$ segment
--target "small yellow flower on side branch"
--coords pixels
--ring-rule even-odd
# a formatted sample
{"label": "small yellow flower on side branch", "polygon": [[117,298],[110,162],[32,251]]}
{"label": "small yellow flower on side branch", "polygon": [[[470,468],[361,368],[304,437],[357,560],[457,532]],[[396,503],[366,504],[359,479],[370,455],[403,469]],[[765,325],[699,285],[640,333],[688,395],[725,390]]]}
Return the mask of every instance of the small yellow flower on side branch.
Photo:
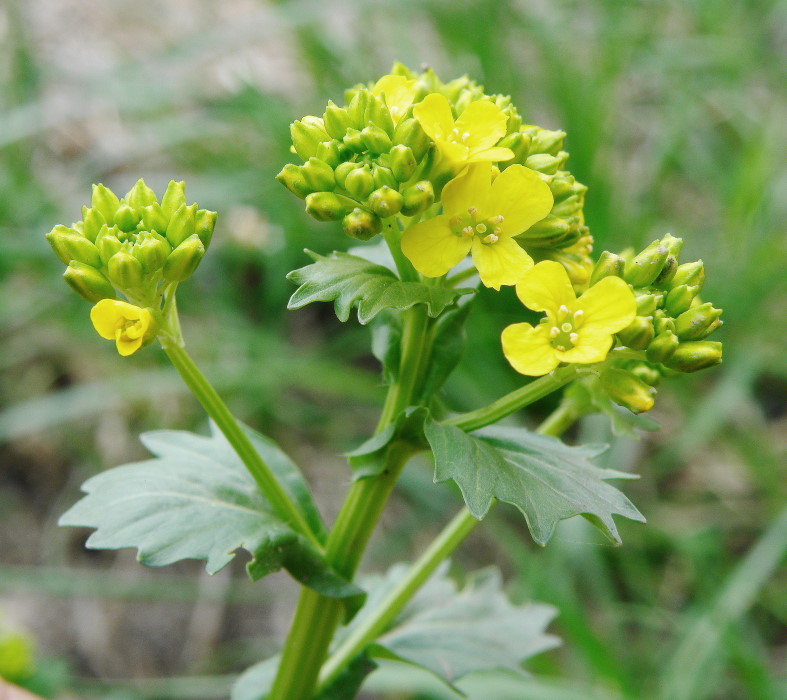
{"label": "small yellow flower on side branch", "polygon": [[404,232],[401,243],[403,253],[420,273],[427,277],[438,277],[445,274],[470,253],[484,285],[499,290],[500,286],[516,284],[524,272],[533,266],[532,258],[512,239],[549,214],[554,201],[549,188],[535,172],[520,165],[511,165],[492,181],[492,166],[488,161],[469,166],[460,176],[447,183],[442,194],[443,214],[416,224]]}
{"label": "small yellow flower on side branch", "polygon": [[517,295],[524,305],[533,310],[546,312],[546,316],[535,328],[527,323],[512,324],[503,330],[502,337],[503,352],[512,367],[521,374],[539,376],[550,372],[562,362],[584,364],[598,363],[605,359],[613,343],[613,335],[630,324],[636,315],[636,300],[626,281],[614,276],[604,278],[577,298],[564,267],[555,261],[544,261],[529,270],[517,285]]}
{"label": "small yellow flower on side branch", "polygon": [[413,114],[425,133],[436,143],[438,148],[448,161],[458,164],[486,161],[507,161],[514,157],[514,152],[507,148],[494,146],[506,133],[507,117],[495,104],[487,100],[473,101],[455,121],[447,97],[433,92],[413,108]]}
{"label": "small yellow flower on side branch", "polygon": [[371,89],[374,95],[384,95],[393,123],[398,124],[407,112],[414,100],[417,90],[417,81],[400,75],[389,75],[382,76]]}
{"label": "small yellow flower on side branch", "polygon": [[120,300],[105,299],[100,301],[91,309],[90,318],[96,330],[103,338],[115,341],[119,354],[126,356],[130,355],[137,351],[152,334],[154,323],[153,317],[149,310]]}

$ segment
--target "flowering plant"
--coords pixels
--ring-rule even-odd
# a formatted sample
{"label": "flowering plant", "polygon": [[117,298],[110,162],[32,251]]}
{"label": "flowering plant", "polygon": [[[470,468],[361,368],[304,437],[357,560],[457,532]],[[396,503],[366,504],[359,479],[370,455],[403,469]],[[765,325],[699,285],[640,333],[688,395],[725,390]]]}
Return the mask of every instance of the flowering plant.
{"label": "flowering plant", "polygon": [[[120,355],[130,356],[157,341],[212,420],[211,436],[166,432],[142,436],[154,459],[104,472],[83,485],[86,495],[63,516],[60,523],[94,528],[87,546],[101,548],[135,547],[143,564],[163,565],[187,558],[205,559],[210,574],[222,569],[241,547],[252,555],[247,568],[252,581],[284,568],[303,586],[292,627],[281,654],[251,667],[235,684],[233,700],[298,700],[354,697],[380,656],[427,668],[450,685],[471,671],[497,669],[520,673],[522,660],[555,645],[545,630],[555,611],[544,605],[513,606],[504,596],[496,573],[480,573],[459,593],[446,578],[443,563],[498,500],[518,508],[535,542],[546,545],[559,521],[581,514],[616,543],[621,541],[612,515],[645,520],[626,496],[607,481],[631,475],[594,466],[598,446],[568,446],[558,437],[584,413],[606,412],[620,429],[633,430],[654,402],[657,383],[672,374],[701,370],[721,362],[721,344],[706,339],[720,324],[721,311],[698,299],[705,278],[702,261],[679,263],[682,241],[668,234],[640,252],[594,254],[583,212],[586,189],[566,170],[565,133],[525,124],[507,96],[487,94],[468,77],[444,83],[432,71],[416,74],[397,64],[390,75],[349,90],[345,107],[329,102],[322,117],[307,116],[291,124],[292,150],[301,162],[286,164],[277,177],[318,221],[337,222],[351,238],[365,243],[346,252],[310,253],[312,262],[288,275],[297,286],[288,307],[331,301],[344,322],[356,306],[359,323],[374,321],[387,393],[375,433],[348,456],[354,479],[334,524],[326,527],[299,468],[271,440],[238,423],[185,350],[175,300],[177,288],[195,272],[211,240],[217,214],[186,203],[184,184],[172,181],[161,199],[141,180],[122,199],[100,184],[76,224],[55,227],[46,237],[66,267],[65,281],[94,306],[89,316],[100,336],[115,342]],[[370,583],[355,574],[363,551],[402,470],[418,452],[432,456],[435,483],[454,481],[465,505],[416,561]],[[522,387],[468,413],[451,413],[439,398],[441,388],[461,357],[464,320],[480,285],[495,290],[511,285],[526,308],[545,314],[536,325],[523,321],[501,329],[501,343],[488,352],[501,352],[522,379]],[[559,405],[536,431],[495,425],[540,399],[560,390]]]}

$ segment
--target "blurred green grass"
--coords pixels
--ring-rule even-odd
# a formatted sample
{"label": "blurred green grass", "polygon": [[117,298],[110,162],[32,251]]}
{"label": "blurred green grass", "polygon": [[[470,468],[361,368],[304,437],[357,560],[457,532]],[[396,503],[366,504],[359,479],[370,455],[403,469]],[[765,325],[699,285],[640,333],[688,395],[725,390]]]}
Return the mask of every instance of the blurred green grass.
{"label": "blurred green grass", "polygon": [[[607,0],[522,3],[511,0],[364,2],[156,2],[122,0],[86,10],[80,3],[9,0],[0,10],[0,367],[0,603],[9,609],[29,594],[43,607],[93,594],[83,567],[105,565],[122,581],[129,558],[81,554],[81,534],[59,531],[53,521],[76,496],[80,480],[99,469],[142,456],[134,435],[151,427],[200,428],[204,419],[155,350],[123,362],[90,329],[86,304],[69,292],[42,233],[75,218],[94,181],[123,190],[141,176],[159,192],[170,178],[186,179],[190,198],[220,212],[214,248],[180,298],[189,348],[238,414],[291,449],[315,478],[318,497],[330,515],[348,477],[336,455],[364,438],[382,396],[365,329],[336,321],[326,307],[286,313],[287,271],[305,263],[304,246],[322,251],[350,244],[341,233],[307,219],[299,202],[272,179],[288,156],[288,122],[342,98],[344,88],[386,72],[393,60],[430,65],[446,78],[466,72],[494,91],[510,93],[528,121],[567,131],[571,170],[590,188],[585,212],[598,249],[642,246],[669,231],[685,238],[684,259],[703,258],[709,275],[704,295],[724,310],[725,364],[661,389],[656,416],[665,430],[638,443],[615,439],[608,459],[643,476],[626,490],[650,521],[645,527],[622,523],[623,548],[604,547],[578,522],[567,522],[546,550],[533,548],[520,520],[501,508],[457,556],[462,568],[497,563],[507,572],[513,597],[551,601],[562,610],[554,630],[566,640],[562,649],[535,660],[533,685],[496,690],[500,698],[776,698],[784,689],[784,578],[778,569],[784,550],[784,396],[787,379],[784,348],[787,166],[785,162],[787,5],[776,0]],[[516,386],[517,377],[489,347],[516,313],[512,295],[481,294],[471,315],[467,353],[446,394],[455,407],[474,407]],[[429,484],[426,465],[406,471],[399,499],[366,566],[406,558],[457,507],[453,493]],[[74,687],[85,697],[216,697],[226,681],[105,685],[79,681],[103,668],[65,622],[55,632],[47,616],[20,616],[33,627],[45,655],[71,661]],[[142,662],[124,675],[233,673],[275,643],[224,629],[201,654]],[[398,695],[382,679],[372,697],[442,698],[418,679]],[[582,424],[582,437],[611,440],[603,420]],[[54,577],[74,586],[46,591],[41,582]],[[182,600],[204,603],[199,591],[184,591]],[[424,512],[434,513],[435,523],[423,527]],[[141,572],[146,582],[165,572]],[[111,646],[122,655],[123,636]]]}

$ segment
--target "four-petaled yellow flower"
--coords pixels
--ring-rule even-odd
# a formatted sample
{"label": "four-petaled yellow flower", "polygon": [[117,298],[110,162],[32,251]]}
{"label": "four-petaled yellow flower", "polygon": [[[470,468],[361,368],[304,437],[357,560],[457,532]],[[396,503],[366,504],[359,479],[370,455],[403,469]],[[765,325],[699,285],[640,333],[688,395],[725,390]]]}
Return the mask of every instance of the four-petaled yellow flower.
{"label": "four-petaled yellow flower", "polygon": [[149,310],[120,300],[102,299],[91,309],[90,318],[95,328],[101,337],[115,341],[119,353],[123,356],[130,355],[139,349],[152,332],[154,322],[153,317]]}
{"label": "four-petaled yellow flower", "polygon": [[408,79],[403,76],[390,74],[382,77],[376,82],[372,89],[374,95],[383,94],[394,124],[399,123],[412,104],[417,90],[416,86],[417,81],[413,79]]}
{"label": "four-petaled yellow flower", "polygon": [[539,325],[534,327],[527,323],[512,324],[503,330],[502,337],[503,352],[509,362],[518,373],[533,376],[544,375],[557,367],[560,362],[587,364],[602,362],[611,348],[614,334],[629,325],[636,315],[636,303],[632,290],[622,278],[612,276],[604,278],[577,298],[563,266],[553,261],[545,261],[538,264],[526,273],[516,287],[517,295],[524,305],[534,310],[546,312],[546,316]]}
{"label": "four-petaled yellow flower", "polygon": [[532,258],[512,239],[547,215],[552,208],[553,200],[549,187],[535,172],[521,165],[511,165],[493,180],[491,162],[473,164],[446,185],[442,194],[443,214],[416,224],[404,232],[401,242],[402,251],[418,271],[426,277],[438,277],[446,273],[470,252],[483,284],[499,291],[500,286],[517,284],[523,273],[533,266]]}
{"label": "four-petaled yellow flower", "polygon": [[460,164],[484,161],[507,161],[515,156],[509,148],[495,147],[496,143],[506,134],[507,117],[495,104],[487,100],[473,101],[455,121],[447,97],[437,93],[431,93],[413,108],[413,114],[426,134],[436,143],[439,150],[449,161]]}

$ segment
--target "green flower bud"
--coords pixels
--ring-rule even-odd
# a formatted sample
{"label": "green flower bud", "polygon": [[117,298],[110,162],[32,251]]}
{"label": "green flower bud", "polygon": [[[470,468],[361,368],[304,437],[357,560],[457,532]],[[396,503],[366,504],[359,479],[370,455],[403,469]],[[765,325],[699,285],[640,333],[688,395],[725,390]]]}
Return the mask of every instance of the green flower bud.
{"label": "green flower bud", "polygon": [[131,207],[127,204],[123,203],[118,208],[115,214],[115,225],[121,230],[125,232],[130,232],[135,231],[140,218],[140,217],[136,210]]}
{"label": "green flower bud", "polygon": [[679,346],[679,339],[673,332],[668,331],[657,334],[646,350],[646,356],[649,362],[662,363],[669,359]]}
{"label": "green flower bud", "polygon": [[345,233],[353,238],[363,241],[367,241],[379,233],[382,227],[381,221],[379,217],[371,212],[360,208],[355,208],[342,219],[342,226]]}
{"label": "green flower bud", "polygon": [[157,202],[155,192],[145,184],[141,177],[124,197],[125,201],[133,208],[140,210]]}
{"label": "green flower bud", "polygon": [[683,239],[675,237],[668,233],[661,240],[661,245],[669,250],[669,254],[673,256],[677,259],[679,257],[683,247]]}
{"label": "green flower bud", "polygon": [[406,182],[414,174],[417,164],[415,157],[411,148],[402,144],[397,144],[390,149],[389,159],[390,167],[393,175],[398,182]]}
{"label": "green flower bud", "polygon": [[623,278],[634,287],[645,287],[650,285],[660,273],[669,254],[669,250],[661,245],[659,241],[654,241],[626,265]]}
{"label": "green flower bud", "polygon": [[434,192],[432,183],[427,180],[423,180],[407,188],[401,193],[403,198],[401,213],[406,216],[413,216],[424,211],[434,203]]}
{"label": "green flower bud", "polygon": [[335,221],[341,219],[350,211],[356,207],[356,202],[346,197],[330,192],[316,192],[306,196],[306,212],[319,221]]}
{"label": "green flower bud", "polygon": [[326,131],[322,119],[312,116],[307,116],[300,120],[297,120],[291,124],[290,131],[293,145],[298,156],[305,161],[309,158],[315,155],[319,143],[330,140],[331,138]]}
{"label": "green flower bud", "polygon": [[174,213],[168,224],[166,232],[166,238],[173,248],[177,248],[185,239],[194,234],[195,228],[195,217],[197,205],[196,203],[189,206],[182,204]]}
{"label": "green flower bud", "polygon": [[102,184],[98,185],[93,185],[92,190],[91,206],[99,211],[109,225],[114,223],[114,216],[119,204],[119,198],[109,189]]}
{"label": "green flower bud", "polygon": [[117,235],[119,231],[116,226],[109,227],[104,225],[100,231],[96,238],[96,245],[103,265],[106,265],[113,255],[122,249],[122,244]]}
{"label": "green flower bud", "polygon": [[124,250],[120,250],[109,259],[107,266],[107,275],[113,284],[122,291],[141,287],[143,283],[144,270],[140,261],[130,253]]}
{"label": "green flower bud", "polygon": [[391,139],[385,130],[375,125],[370,125],[363,128],[360,133],[360,137],[367,151],[374,155],[379,155],[383,153],[387,153],[390,149],[392,144]]}
{"label": "green flower bud", "polygon": [[170,215],[166,214],[159,203],[154,203],[143,208],[142,213],[142,223],[145,230],[151,231],[155,231],[160,234],[165,235],[170,218]]}
{"label": "green flower bud", "polygon": [[82,238],[81,234],[77,231],[61,224],[56,226],[48,233],[44,235],[57,256],[64,264],[68,264],[73,258],[70,250],[65,244],[66,237],[76,236]]}
{"label": "green flower bud", "polygon": [[575,186],[579,184],[572,175],[564,171],[560,171],[554,175],[548,183],[554,199],[557,202],[573,194],[584,194],[577,191]]}
{"label": "green flower bud", "polygon": [[635,413],[645,412],[653,408],[656,390],[627,371],[619,369],[608,369],[602,373],[601,383],[604,390],[611,400]]}
{"label": "green flower bud", "polygon": [[670,284],[670,289],[683,285],[696,286],[698,291],[702,288],[705,278],[704,266],[702,260],[683,264],[679,266]]}
{"label": "green flower bud", "polygon": [[574,194],[565,198],[560,202],[554,205],[551,212],[552,215],[560,217],[569,217],[574,215],[582,208],[583,204],[582,199],[579,195]]}
{"label": "green flower bud", "polygon": [[163,269],[163,280],[170,282],[182,282],[189,278],[197,268],[205,252],[205,247],[197,235],[193,234],[187,238],[169,254]]}
{"label": "green flower bud", "polygon": [[648,385],[652,387],[656,386],[660,381],[662,377],[662,373],[656,368],[645,362],[634,361],[627,363],[625,370],[633,376]]}
{"label": "green flower bud", "polygon": [[523,163],[527,157],[529,152],[531,141],[530,136],[522,132],[511,133],[504,137],[498,142],[498,146],[508,148],[514,153],[514,158],[507,163]]}
{"label": "green flower bud", "polygon": [[132,249],[133,256],[142,264],[143,272],[147,275],[154,273],[162,268],[172,250],[172,248],[165,238],[154,232],[142,232],[139,235]]}
{"label": "green flower bud", "polygon": [[64,263],[68,263],[73,260],[98,268],[101,264],[101,259],[97,247],[84,236],[73,229],[62,226],[57,226],[46,236],[55,251]]}
{"label": "green flower bud", "polygon": [[677,257],[673,254],[670,254],[666,259],[665,263],[661,271],[654,281],[655,286],[666,287],[674,277],[677,271],[678,265]]}
{"label": "green flower bud", "polygon": [[369,208],[376,214],[382,218],[390,217],[396,214],[401,210],[404,200],[403,195],[396,190],[386,186],[384,186],[372,192],[369,198],[368,203]]}
{"label": "green flower bud", "polygon": [[335,187],[335,179],[333,169],[326,163],[314,157],[310,157],[304,165],[300,166],[300,170],[304,178],[306,184],[312,192],[332,191]]}
{"label": "green flower bud", "polygon": [[675,323],[673,319],[665,315],[663,310],[657,310],[654,315],[654,328],[657,335],[659,335],[667,332],[674,333],[675,329]]}
{"label": "green flower bud", "polygon": [[653,314],[663,299],[663,295],[646,293],[636,296],[637,310],[637,315],[642,316],[649,316]]}
{"label": "green flower bud", "polygon": [[207,250],[211,242],[217,217],[217,212],[208,210],[198,210],[195,215],[195,232]]}
{"label": "green flower bud", "polygon": [[687,373],[701,370],[722,363],[722,344],[718,342],[701,340],[681,343],[669,359],[664,363],[668,368]]}
{"label": "green flower bud", "polygon": [[546,217],[533,225],[517,238],[528,246],[547,247],[552,247],[565,239],[570,232],[571,226],[569,222],[563,219],[550,214]]}
{"label": "green flower bud", "polygon": [[339,142],[335,140],[330,140],[319,143],[316,152],[316,158],[328,164],[332,169],[339,165],[341,161],[341,148]]}
{"label": "green flower bud", "polygon": [[313,191],[307,184],[304,176],[301,170],[301,167],[291,163],[287,163],[284,167],[276,176],[276,180],[278,181],[294,194],[300,198],[304,198]]}
{"label": "green flower bud", "polygon": [[547,175],[552,175],[556,173],[565,162],[565,158],[561,158],[544,153],[538,153],[528,157],[523,164],[529,168]]}
{"label": "green flower bud", "polygon": [[[185,191],[185,182],[181,181],[177,182],[172,179],[168,185],[164,195],[163,195],[160,206],[162,211],[168,220],[181,206],[186,204]],[[158,232],[163,233],[163,231]]]}
{"label": "green flower bud", "polygon": [[673,286],[667,295],[664,306],[666,311],[674,317],[676,317],[689,309],[693,300],[699,291],[700,287],[683,284],[678,286]]}
{"label": "green flower bud", "polygon": [[676,333],[681,340],[700,340],[706,337],[723,323],[719,318],[723,310],[714,308],[711,303],[705,303],[693,307],[678,316],[675,320]]}
{"label": "green flower bud", "polygon": [[331,138],[341,140],[345,135],[347,128],[352,127],[350,115],[347,110],[339,107],[329,100],[323,117],[324,127]]}
{"label": "green flower bud", "polygon": [[353,128],[348,128],[348,129],[343,140],[344,147],[355,153],[359,154],[363,153],[366,147],[361,136],[361,131]]}
{"label": "green flower bud", "polygon": [[363,167],[352,169],[347,175],[344,182],[344,188],[355,198],[360,201],[364,201],[372,192],[376,188],[370,167],[366,165],[361,166]]}
{"label": "green flower bud", "polygon": [[352,126],[355,130],[359,131],[367,125],[368,120],[366,116],[366,110],[367,104],[372,95],[368,90],[362,89],[356,91],[352,97],[346,109],[348,115]]}
{"label": "green flower bud", "polygon": [[380,96],[370,95],[367,101],[364,116],[364,126],[373,125],[383,130],[389,138],[394,132],[394,124],[389,110],[385,102]]}
{"label": "green flower bud", "polygon": [[346,188],[346,179],[351,171],[363,167],[363,164],[359,162],[347,161],[342,163],[334,170],[334,175],[337,186]]}
{"label": "green flower bud", "polygon": [[531,140],[530,152],[534,154],[548,154],[556,157],[563,147],[566,132],[561,131],[552,131],[544,129],[539,129],[532,135]]}
{"label": "green flower bud", "polygon": [[625,265],[624,259],[620,256],[605,250],[600,254],[599,258],[594,267],[589,280],[589,285],[593,286],[602,279],[609,276],[622,276]]}
{"label": "green flower bud", "polygon": [[75,261],[71,261],[63,275],[65,280],[73,290],[89,302],[96,303],[104,298],[115,299],[116,295],[115,289],[106,277],[94,267]]}
{"label": "green flower bud", "polygon": [[376,188],[387,186],[393,189],[398,189],[398,183],[392,172],[389,168],[374,164],[372,167],[372,172],[374,183]]}
{"label": "green flower bud", "polygon": [[106,221],[101,213],[95,208],[85,209],[83,213],[82,232],[91,242],[95,242],[97,236],[102,227],[106,224]]}
{"label": "green flower bud", "polygon": [[399,122],[394,132],[392,141],[394,145],[402,144],[411,148],[416,161],[420,161],[430,146],[431,141],[422,128],[419,122],[414,118],[408,118]]}
{"label": "green flower bud", "polygon": [[616,334],[623,345],[635,350],[641,350],[646,348],[654,338],[655,332],[652,320],[648,317],[637,316],[631,324]]}

